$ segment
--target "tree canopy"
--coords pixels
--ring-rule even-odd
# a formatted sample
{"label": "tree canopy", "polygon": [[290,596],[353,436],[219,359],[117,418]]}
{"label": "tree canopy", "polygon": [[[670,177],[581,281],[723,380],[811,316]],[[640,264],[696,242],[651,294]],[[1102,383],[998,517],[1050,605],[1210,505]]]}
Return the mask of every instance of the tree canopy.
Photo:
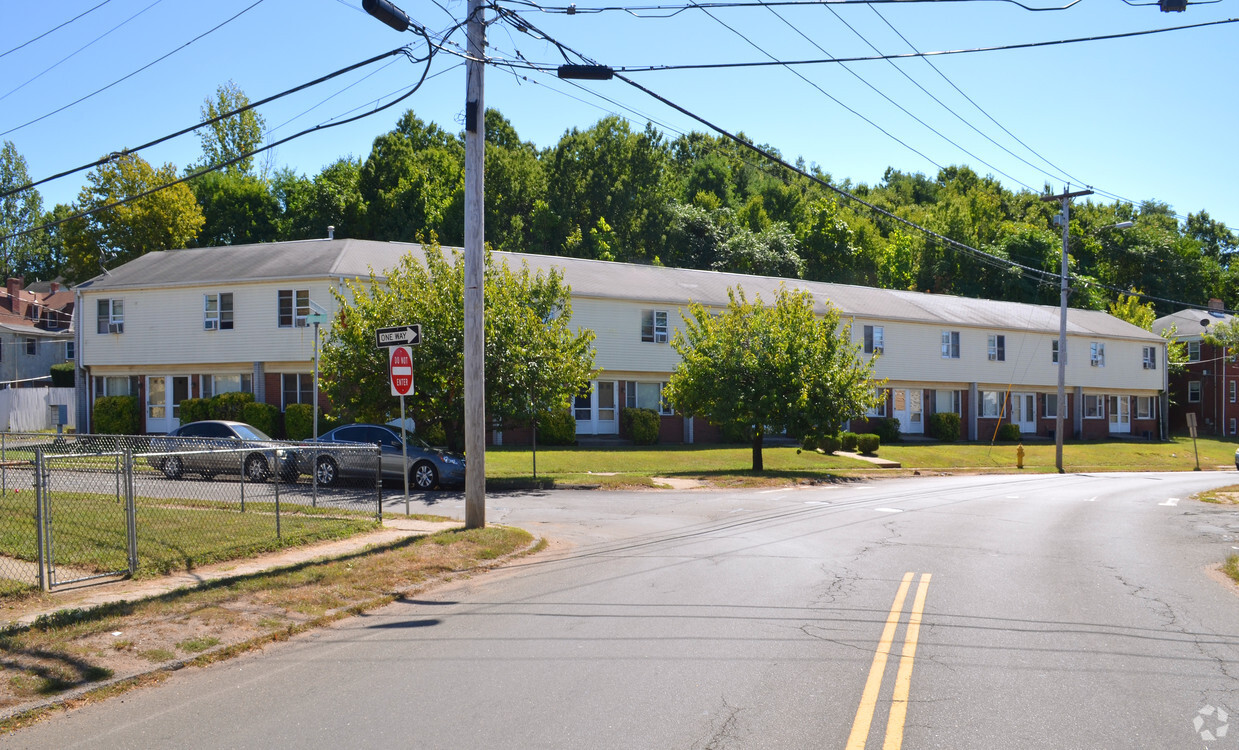
{"label": "tree canopy", "polygon": [[729,306],[717,313],[697,303],[692,304],[683,329],[675,334],[671,344],[682,359],[668,381],[666,396],[677,411],[689,416],[700,416],[722,426],[735,426],[752,432],[753,471],[763,471],[762,448],[766,431],[786,431],[792,434],[835,433],[844,421],[864,415],[877,401],[872,360],[859,356],[860,346],[851,342],[850,326],[841,325],[838,313],[830,306],[821,317],[816,316],[814,298],[808,292],[781,290],[772,306],[764,305],[760,297],[748,302],[742,288],[729,289]]}
{"label": "tree canopy", "polygon": [[[349,284],[344,294],[337,293],[343,312],[324,346],[322,357],[323,388],[341,417],[383,423],[394,415],[398,403],[390,394],[387,351],[374,347],[376,327],[417,323],[422,326],[422,343],[414,349],[414,395],[405,405],[419,424],[442,425],[450,448],[463,446],[464,410],[464,262],[462,253],[446,253],[435,244],[426,244],[424,265],[409,254],[382,279],[372,276],[368,284]],[[594,367],[593,332],[572,330],[570,292],[559,273],[532,272],[526,264],[514,269],[487,253],[485,290],[486,332],[486,410],[489,421],[508,425],[527,421],[533,407],[542,410],[567,409],[575,395],[588,386]]]}

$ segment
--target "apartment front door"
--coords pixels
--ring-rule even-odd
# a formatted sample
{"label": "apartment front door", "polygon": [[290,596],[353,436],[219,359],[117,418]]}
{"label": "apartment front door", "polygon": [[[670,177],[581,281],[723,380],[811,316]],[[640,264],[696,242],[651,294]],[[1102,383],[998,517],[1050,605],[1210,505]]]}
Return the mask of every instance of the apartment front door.
{"label": "apartment front door", "polygon": [[180,402],[189,398],[189,376],[147,376],[146,385],[146,433],[166,433],[180,425]]}

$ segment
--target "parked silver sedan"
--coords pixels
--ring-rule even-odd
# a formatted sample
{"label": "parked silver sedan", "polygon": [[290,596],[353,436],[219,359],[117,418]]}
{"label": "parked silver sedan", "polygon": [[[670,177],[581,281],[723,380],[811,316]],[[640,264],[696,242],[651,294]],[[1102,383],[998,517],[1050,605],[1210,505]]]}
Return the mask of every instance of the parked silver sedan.
{"label": "parked silver sedan", "polygon": [[465,477],[465,460],[463,456],[431,447],[419,438],[406,432],[407,459],[402,459],[401,430],[390,426],[371,424],[350,424],[336,427],[318,438],[319,443],[327,444],[321,451],[304,447],[302,455],[303,471],[310,474],[311,468],[308,464],[313,460],[313,473],[319,486],[330,487],[343,478],[373,479],[375,472],[372,454],[346,451],[348,444],[378,445],[381,450],[381,472],[384,479],[402,481],[407,471],[410,485],[420,490],[430,490],[438,486],[462,485]]}
{"label": "parked silver sedan", "polygon": [[186,473],[197,473],[207,480],[221,474],[243,474],[248,481],[262,482],[274,474],[278,464],[281,480],[294,482],[300,474],[296,448],[275,440],[257,428],[245,423],[225,420],[205,420],[182,425],[163,436],[151,438],[151,452],[158,454],[149,457],[147,462],[170,479],[179,479]]}

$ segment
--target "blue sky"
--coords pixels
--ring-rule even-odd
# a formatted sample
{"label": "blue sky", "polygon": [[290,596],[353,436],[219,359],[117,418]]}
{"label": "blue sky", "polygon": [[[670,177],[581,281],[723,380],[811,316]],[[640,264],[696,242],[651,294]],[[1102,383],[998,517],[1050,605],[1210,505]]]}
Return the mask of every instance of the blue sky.
{"label": "blue sky", "polygon": [[[836,179],[876,184],[888,167],[934,175],[939,165],[966,164],[1014,189],[1088,185],[1129,199],[1163,201],[1183,215],[1203,209],[1231,226],[1239,225],[1239,185],[1234,132],[1239,23],[1171,33],[1033,49],[934,57],[937,72],[921,60],[857,62],[846,68],[837,64],[796,67],[810,83],[783,67],[632,73],[637,81],[719,125],[817,165]],[[76,21],[0,58],[0,133],[26,158],[32,177],[41,178],[196,123],[204,100],[229,78],[256,100],[414,40],[364,15],[357,0],[111,0]],[[607,65],[638,65],[761,61],[769,59],[758,47],[782,60],[874,55],[870,44],[887,54],[973,48],[1130,32],[1231,18],[1236,0],[1190,6],[1182,14],[1111,0],[1083,0],[1068,10],[1032,13],[1008,2],[972,1],[687,10],[669,18],[637,18],[627,13],[551,14],[516,5],[505,5],[559,41]],[[585,127],[615,111],[642,127],[648,119],[669,134],[705,129],[619,81],[567,83],[539,73],[487,68],[486,104],[505,113],[525,140],[552,146],[567,129]],[[406,108],[455,132],[463,127],[464,73],[457,56],[438,54],[423,88],[393,109],[280,146],[272,162],[310,175],[342,155],[366,156],[374,137],[388,130]],[[391,98],[421,72],[406,60],[377,64],[264,107],[262,114],[276,139]],[[0,0],[6,30],[0,48],[3,53],[96,6],[101,0],[34,3]],[[562,63],[554,46],[500,23],[490,28],[491,55]],[[465,0],[399,1],[408,14],[435,31],[465,16]],[[149,161],[183,166],[199,158],[199,141],[191,134],[142,153]],[[143,67],[240,12],[240,17],[121,83],[33,125],[18,127]],[[84,172],[41,187],[45,206],[72,201],[84,183]],[[959,114],[954,116],[908,80],[896,66]],[[960,117],[1024,160],[1008,153],[962,122]],[[1023,1],[1039,7],[1061,6],[1063,0]],[[1033,150],[1013,141],[990,117]],[[881,94],[926,123],[918,123]],[[450,39],[464,45],[463,29]]]}

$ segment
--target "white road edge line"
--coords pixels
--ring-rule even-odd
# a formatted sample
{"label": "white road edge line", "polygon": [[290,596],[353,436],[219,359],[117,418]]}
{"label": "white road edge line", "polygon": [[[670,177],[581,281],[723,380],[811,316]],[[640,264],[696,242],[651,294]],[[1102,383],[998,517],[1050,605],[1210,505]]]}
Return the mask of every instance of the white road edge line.
{"label": "white road edge line", "polygon": [[876,512],[891,513],[900,513],[904,511],[900,509],[890,508],[876,508],[875,510]]}
{"label": "white road edge line", "polygon": [[1181,498],[1169,498],[1164,502],[1158,504],[1161,506],[1169,506],[1171,507],[1176,506],[1180,499]]}
{"label": "white road edge line", "polygon": [[1092,498],[1087,498],[1083,500],[1086,502],[1093,502],[1097,500],[1097,497],[1090,497]]}

